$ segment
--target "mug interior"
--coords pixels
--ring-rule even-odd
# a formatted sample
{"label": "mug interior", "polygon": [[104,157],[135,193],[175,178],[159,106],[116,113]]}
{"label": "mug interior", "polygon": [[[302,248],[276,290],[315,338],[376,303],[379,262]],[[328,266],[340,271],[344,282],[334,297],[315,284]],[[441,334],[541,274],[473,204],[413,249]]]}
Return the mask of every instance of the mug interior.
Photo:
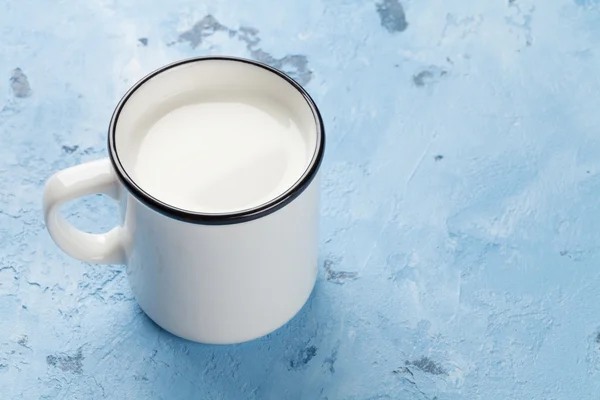
{"label": "mug interior", "polygon": [[[303,187],[314,175],[322,157],[323,135],[321,118],[313,102],[305,91],[289,77],[267,66],[247,60],[231,58],[202,58],[173,64],[150,74],[130,90],[115,112],[109,134],[111,157],[118,173],[130,189],[150,205],[195,215],[234,216],[269,208]],[[189,138],[197,132],[203,139]],[[204,108],[188,108],[201,103]],[[179,162],[180,169],[170,168]],[[223,124],[227,125],[225,130],[218,130]],[[203,202],[195,199],[204,195]]]}

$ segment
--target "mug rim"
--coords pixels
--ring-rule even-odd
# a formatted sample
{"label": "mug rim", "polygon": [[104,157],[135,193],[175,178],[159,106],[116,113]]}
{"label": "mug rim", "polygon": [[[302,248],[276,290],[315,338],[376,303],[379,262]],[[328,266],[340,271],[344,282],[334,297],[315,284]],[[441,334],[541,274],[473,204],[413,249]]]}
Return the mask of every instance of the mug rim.
{"label": "mug rim", "polygon": [[[191,223],[209,225],[224,225],[248,222],[268,215],[284,207],[300,195],[310,184],[314,179],[322,163],[325,147],[325,131],[323,121],[319,110],[314,101],[303,87],[288,75],[281,71],[264,63],[240,57],[226,56],[201,56],[179,60],[161,67],[148,74],[133,85],[120,100],[113,113],[109,124],[108,141],[108,147],[109,157],[118,178],[131,194],[140,201],[152,209],[168,217]],[[283,79],[301,94],[312,112],[315,121],[316,133],[315,149],[308,165],[298,180],[281,194],[257,206],[245,209],[221,213],[207,213],[188,210],[171,205],[151,195],[140,187],[128,174],[120,161],[116,147],[116,126],[120,115],[125,105],[132,95],[149,80],[160,74],[169,70],[183,65],[203,61],[225,61],[245,63],[264,69]]]}

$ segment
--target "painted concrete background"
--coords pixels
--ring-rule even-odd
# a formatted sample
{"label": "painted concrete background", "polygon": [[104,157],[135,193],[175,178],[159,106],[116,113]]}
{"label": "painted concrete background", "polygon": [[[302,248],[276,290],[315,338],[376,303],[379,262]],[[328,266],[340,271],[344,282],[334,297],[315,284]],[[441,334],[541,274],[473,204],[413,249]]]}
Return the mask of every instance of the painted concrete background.
{"label": "painted concrete background", "polygon": [[[596,0],[529,1],[399,0],[213,1],[71,0],[0,0],[0,399],[259,399],[570,400],[600,399],[600,3]],[[239,346],[214,347],[185,342],[158,329],[135,305],[122,266],[84,265],[59,252],[43,228],[40,193],[44,182],[54,170],[106,156],[106,130],[111,111],[125,90],[148,71],[180,58],[208,54],[227,54],[256,58],[287,71],[308,89],[322,109],[329,134],[323,181],[321,271],[314,295],[294,321],[265,338]],[[115,204],[95,196],[72,204],[64,211],[76,226],[95,232],[106,230],[117,221]]]}

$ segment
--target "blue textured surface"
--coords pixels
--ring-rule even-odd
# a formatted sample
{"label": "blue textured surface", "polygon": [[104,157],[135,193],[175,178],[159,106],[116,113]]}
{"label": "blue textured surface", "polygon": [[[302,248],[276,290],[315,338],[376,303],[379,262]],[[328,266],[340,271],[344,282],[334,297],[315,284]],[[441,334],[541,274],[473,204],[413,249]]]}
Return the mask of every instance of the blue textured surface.
{"label": "blue textured surface", "polygon": [[[258,399],[573,400],[600,399],[600,36],[600,3],[594,0],[537,1],[391,0],[232,1],[44,0],[0,0],[0,399]],[[284,69],[305,85],[322,109],[329,135],[323,180],[321,271],[313,298],[292,322],[265,338],[238,346],[214,347],[185,342],[160,330],[134,304],[123,267],[84,265],[59,252],[45,231],[40,208],[43,182],[54,170],[106,156],[105,135],[111,111],[124,91],[147,72],[177,59],[204,54],[226,54],[257,58]],[[76,226],[98,233],[117,222],[115,205],[95,196],[72,204],[65,212]]]}

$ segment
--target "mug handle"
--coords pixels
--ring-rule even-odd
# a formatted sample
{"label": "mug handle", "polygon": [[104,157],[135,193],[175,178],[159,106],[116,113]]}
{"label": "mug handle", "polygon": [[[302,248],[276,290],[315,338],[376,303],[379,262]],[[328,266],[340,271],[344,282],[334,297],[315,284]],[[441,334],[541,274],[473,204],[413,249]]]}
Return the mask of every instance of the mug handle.
{"label": "mug handle", "polygon": [[46,226],[54,242],[66,253],[72,257],[84,262],[103,264],[124,264],[125,259],[122,241],[122,227],[116,227],[103,234],[92,234],[81,231],[68,223],[59,210],[60,206],[69,201],[92,194],[105,194],[117,201],[119,196],[119,184],[109,159],[107,158],[82,164],[59,171],[49,178],[45,186],[43,198],[43,207]]}

